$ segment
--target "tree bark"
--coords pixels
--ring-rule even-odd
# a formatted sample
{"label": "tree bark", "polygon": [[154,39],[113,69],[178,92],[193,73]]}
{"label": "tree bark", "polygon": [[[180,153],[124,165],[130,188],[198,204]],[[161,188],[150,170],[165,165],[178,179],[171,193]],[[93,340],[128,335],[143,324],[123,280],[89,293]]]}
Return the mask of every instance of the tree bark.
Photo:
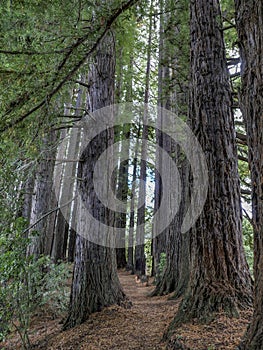
{"label": "tree bark", "polygon": [[[140,184],[138,198],[139,196],[139,202],[144,204],[139,208],[138,207],[137,216],[136,241],[135,250],[135,269],[137,274],[141,275],[145,275],[146,271],[146,259],[144,251],[144,233],[146,201],[146,192],[147,168],[146,164],[147,152],[148,128],[147,123],[148,118],[147,111],[147,106],[145,109],[143,118],[142,135],[141,161],[140,166]],[[151,57],[152,59],[152,39],[153,23],[152,16],[150,16],[149,25],[149,31],[147,51],[147,61],[145,79],[144,102],[146,106],[149,103],[150,87]],[[153,1],[151,1],[150,8],[150,15],[152,14],[153,8]]]}
{"label": "tree bark", "polygon": [[252,214],[254,234],[254,276],[255,280],[254,301],[254,312],[252,321],[239,348],[243,350],[259,350],[263,348],[263,242],[263,139],[263,45],[262,41],[263,35],[263,5],[262,1],[256,0],[247,1],[243,0],[236,0],[236,20],[240,46],[241,60],[241,75],[242,87],[240,96],[241,108],[247,131],[247,139],[252,190]]}
{"label": "tree bark", "polygon": [[[87,320],[90,314],[112,304],[121,304],[125,297],[117,275],[116,258],[115,250],[107,247],[101,246],[89,241],[80,235],[77,235],[76,242],[76,250],[75,261],[68,317],[64,325],[64,329],[70,328]],[[89,110],[94,111],[113,103],[114,99],[115,54],[113,43],[113,34],[108,34],[104,41],[98,48],[93,63],[90,67],[88,79],[89,90],[88,103]],[[92,140],[89,147],[84,150],[81,156],[82,161],[79,168],[78,174],[78,178],[82,178],[86,181],[80,181],[78,185],[82,198],[87,208],[98,220],[110,225],[114,223],[114,219],[110,213],[104,208],[94,192],[93,185],[93,169],[97,159],[96,155],[100,155],[114,140],[114,131],[106,129],[102,134]],[[78,231],[81,231],[81,218]]]}
{"label": "tree bark", "polygon": [[[117,198],[127,205],[128,193],[128,182],[129,160],[129,144],[123,143],[121,145],[121,156],[124,160],[120,162],[117,190]],[[125,268],[127,264],[126,255],[126,219],[127,213],[119,213],[116,219],[118,223],[117,226],[122,228],[122,238],[123,246],[116,249],[117,268]],[[130,125],[122,125],[122,139],[125,141],[130,140]]]}
{"label": "tree bark", "polygon": [[21,214],[30,224],[30,219],[32,208],[32,198],[34,194],[34,174],[29,173],[27,172],[25,180],[23,184],[22,183],[23,199]]}
{"label": "tree bark", "polygon": [[[153,241],[155,268],[157,274],[156,279],[156,288],[151,295],[161,295],[175,292],[175,298],[182,295],[187,285],[189,274],[188,270],[189,262],[189,234],[181,234],[181,227],[186,210],[189,203],[188,163],[180,160],[183,157],[179,146],[174,144],[167,136],[157,130],[157,144],[168,152],[172,158],[173,157],[179,171],[182,183],[181,196],[181,204],[178,213],[166,230],[156,237]],[[178,42],[183,39],[186,40],[186,33],[184,38],[180,38],[180,34],[185,25],[182,21],[181,15],[189,12],[185,5],[185,1],[179,1],[180,13],[177,9],[171,10],[175,5],[169,1],[161,1],[160,6],[161,17],[160,26],[159,60],[158,79],[158,104],[167,110],[171,110],[180,118],[184,117],[183,111],[187,109],[186,96],[188,81],[183,79],[182,68],[179,64],[180,61],[189,62],[189,54],[174,47],[173,43],[175,38]],[[162,189],[162,183],[158,172],[156,172],[155,193],[155,211],[160,206]],[[163,271],[159,271],[160,255],[165,251],[166,265]],[[165,167],[162,158],[162,153],[157,152],[156,157],[159,164],[159,168]],[[163,121],[162,111],[158,116],[159,120],[158,125],[162,126]],[[178,85],[184,86],[184,90],[179,91]]]}
{"label": "tree bark", "polygon": [[199,141],[205,154],[209,172],[208,193],[203,212],[191,232],[190,244],[191,248],[190,273],[190,278],[187,290],[178,312],[171,326],[192,320],[207,321],[214,317],[216,313],[223,310],[229,315],[238,315],[238,310],[252,306],[252,292],[251,279],[242,244],[240,190],[237,163],[237,152],[235,143],[234,120],[231,108],[231,95],[222,30],[220,7],[218,0],[209,1],[201,0],[191,2],[190,36],[191,46],[191,76],[189,116],[193,130]]}
{"label": "tree bark", "polygon": [[134,254],[134,243],[135,221],[135,211],[136,205],[135,201],[136,195],[136,185],[137,171],[138,163],[139,143],[139,139],[141,130],[139,125],[137,133],[135,134],[136,140],[134,147],[134,150],[132,150],[131,158],[133,159],[133,163],[132,184],[131,192],[130,211],[129,225],[128,242],[128,249],[127,264],[126,269],[132,273],[133,274],[135,273]]}
{"label": "tree bark", "polygon": [[[70,160],[78,159],[80,151],[80,144],[81,132],[80,128],[71,128],[67,134],[61,135],[62,141],[66,136],[68,139],[65,149],[61,147],[57,155],[57,161],[55,169],[58,173],[59,185],[59,190],[57,194],[57,200],[60,207],[62,206],[64,210],[58,210],[56,214],[56,221],[54,229],[54,238],[52,244],[52,259],[56,262],[66,260],[69,241],[68,243],[69,231],[69,223],[76,221],[72,216],[76,213],[73,213],[71,199],[73,199],[76,184],[77,168],[77,162],[68,162],[66,161],[61,163],[61,159]],[[80,116],[80,110],[83,104],[83,89],[79,88],[77,92],[76,103],[76,108],[75,117]],[[74,231],[71,231],[71,254],[74,247]],[[69,114],[67,106],[65,109],[65,115]],[[69,202],[69,206],[63,207],[64,204]],[[85,77],[81,77],[81,81],[83,81]],[[73,99],[73,93],[72,95],[72,101]]]}
{"label": "tree bark", "polygon": [[[53,182],[54,162],[56,151],[55,140],[56,142],[56,135],[54,131],[49,131],[50,133],[44,137],[42,148],[42,159],[39,160],[38,166],[36,171],[34,187],[34,192],[32,200],[30,223],[32,226],[35,222],[52,208],[51,197]],[[53,236],[54,219],[53,215],[49,215],[35,225],[29,234],[32,237],[31,242],[28,248],[28,254],[33,254],[37,259],[41,254],[50,255]],[[36,234],[32,235],[32,231],[36,231]]]}
{"label": "tree bark", "polygon": [[[158,106],[164,107],[165,103],[164,101],[167,96],[164,92],[165,80],[167,77],[167,66],[164,62],[165,51],[164,40],[165,21],[164,8],[164,2],[165,1],[161,0],[159,5],[160,7],[160,13],[159,44],[159,57],[158,72]],[[166,242],[166,230],[157,236],[152,239],[152,275],[155,276],[155,280],[160,282],[161,272],[159,266],[160,262],[161,254],[165,252]],[[154,200],[154,212],[156,212],[160,206],[161,202],[162,185],[160,173],[157,171],[155,171],[155,177]],[[162,116],[161,112],[157,116],[156,142],[162,149],[163,145],[163,136],[161,130],[162,120]],[[156,154],[156,162],[159,166],[160,170],[162,167],[162,160],[161,151],[157,149]]]}

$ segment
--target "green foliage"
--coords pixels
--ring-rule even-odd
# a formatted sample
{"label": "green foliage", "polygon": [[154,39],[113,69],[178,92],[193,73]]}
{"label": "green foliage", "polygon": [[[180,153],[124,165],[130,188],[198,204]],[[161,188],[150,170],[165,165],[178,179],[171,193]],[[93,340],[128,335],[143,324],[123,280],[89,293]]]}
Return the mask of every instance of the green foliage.
{"label": "green foliage", "polygon": [[232,0],[221,0],[220,3],[222,15],[223,23],[223,27],[228,29],[224,31],[224,37],[226,48],[228,52],[232,52],[232,54],[238,55],[237,38],[237,34],[235,26],[235,10],[234,1]]}
{"label": "green foliage", "polygon": [[41,296],[39,306],[42,307],[42,306],[46,308],[48,306],[50,313],[52,313],[54,317],[62,316],[67,311],[70,293],[70,290],[66,283],[71,276],[71,268],[68,264],[61,262],[57,264],[52,263],[49,258],[46,257],[45,267],[48,272],[44,276],[41,282],[41,289],[40,287]]}
{"label": "green foliage", "polygon": [[[140,1],[137,7],[134,7],[120,16],[114,28],[116,35],[116,91],[116,102],[134,101],[143,102],[145,95],[145,84],[148,46],[150,21],[153,17],[153,29],[150,48],[151,54],[151,88],[150,99],[152,103],[156,103],[158,87],[157,85],[158,71],[158,31],[156,26],[157,22],[156,18],[152,15],[151,2],[144,1]],[[153,1],[155,7],[157,7],[157,1]]]}
{"label": "green foliage", "polygon": [[87,58],[91,56],[106,29],[118,16],[123,1],[100,2],[99,4],[85,0],[65,0],[61,6],[61,1],[25,0],[2,0],[0,6],[0,15],[2,19],[0,26],[1,35],[0,40],[0,57],[1,65],[0,74],[1,102],[0,123],[0,132],[19,124],[22,129],[30,127],[38,134],[45,127],[58,122],[55,117],[63,115],[64,111],[63,103],[69,101],[69,91],[83,72],[87,73]]}
{"label": "green foliage", "polygon": [[146,273],[147,275],[151,275],[152,269],[152,264],[151,247],[151,243],[152,243],[150,239],[146,241],[145,246],[146,265]]}
{"label": "green foliage", "polygon": [[[18,114],[26,113],[29,109],[45,99],[51,91],[62,73],[63,68],[59,69],[62,62],[71,45],[74,44],[79,36],[83,35],[83,31],[76,25],[78,13],[78,7],[76,1],[65,1],[62,7],[60,1],[46,1],[37,0],[33,1],[15,1],[8,7],[9,0],[2,2],[0,6],[0,13],[2,19],[0,29],[2,34],[0,39],[1,53],[1,85],[3,85],[1,102],[3,115],[2,120],[7,122]],[[69,59],[67,63],[67,68],[70,69],[74,63]]]}
{"label": "green foliage", "polygon": [[54,265],[48,257],[41,257],[37,260],[26,254],[27,247],[30,242],[22,233],[28,224],[24,218],[20,217],[15,219],[11,230],[2,231],[0,235],[0,315],[1,325],[0,334],[0,338],[3,338],[13,326],[18,331],[25,350],[30,347],[28,332],[32,315],[43,306],[52,308],[52,313],[56,316],[65,311],[69,297],[68,292],[65,286],[65,281],[69,276],[69,270],[65,264]]}
{"label": "green foliage", "polygon": [[242,229],[243,227],[243,240],[244,248],[248,264],[249,264],[250,271],[253,276],[253,263],[254,259],[253,252],[253,229],[252,225],[247,218],[243,218]]}

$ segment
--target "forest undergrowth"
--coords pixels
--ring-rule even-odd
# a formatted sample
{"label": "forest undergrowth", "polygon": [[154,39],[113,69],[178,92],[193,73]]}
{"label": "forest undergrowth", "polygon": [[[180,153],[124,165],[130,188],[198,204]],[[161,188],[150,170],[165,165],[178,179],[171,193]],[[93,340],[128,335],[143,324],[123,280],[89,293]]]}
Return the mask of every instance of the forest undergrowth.
{"label": "forest undergrowth", "polygon": [[[197,323],[187,324],[176,330],[168,344],[162,340],[163,334],[172,320],[179,305],[179,300],[173,300],[171,295],[156,297],[148,297],[154,287],[152,283],[147,287],[135,283],[135,277],[124,271],[119,271],[119,277],[125,292],[132,304],[132,308],[126,308],[119,306],[112,306],[90,316],[89,320],[81,325],[67,331],[62,332],[61,318],[55,318],[50,311],[39,313],[33,317],[29,333],[32,349],[45,350],[82,350],[131,349],[162,350],[167,349],[216,350],[234,350],[242,337],[251,318],[252,311],[241,312],[239,319],[229,319],[223,314],[211,323],[207,325],[201,325]],[[0,343],[0,348],[5,350],[22,349],[19,337],[14,331],[5,343]]]}

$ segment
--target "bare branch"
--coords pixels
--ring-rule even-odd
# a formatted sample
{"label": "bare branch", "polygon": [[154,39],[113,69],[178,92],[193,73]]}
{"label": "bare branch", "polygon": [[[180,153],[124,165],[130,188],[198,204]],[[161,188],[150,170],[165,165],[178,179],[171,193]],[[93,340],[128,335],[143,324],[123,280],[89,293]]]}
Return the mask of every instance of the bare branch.
{"label": "bare branch", "polygon": [[241,189],[241,194],[244,195],[251,195],[251,191],[249,190]]}
{"label": "bare branch", "polygon": [[238,159],[240,160],[248,163],[248,158],[244,157],[240,155],[238,155]]}
{"label": "bare branch", "polygon": [[254,229],[255,227],[255,225],[253,219],[251,219],[251,218],[247,212],[243,207],[242,210],[244,213],[246,218],[250,223],[253,227]]}
{"label": "bare branch", "polygon": [[50,51],[44,52],[46,51],[41,52],[33,51],[18,51],[0,50],[1,55],[2,54],[13,55],[25,55],[29,56],[38,55],[44,55],[59,54],[63,53],[68,50],[68,48],[64,48],[66,49]]}
{"label": "bare branch", "polygon": [[52,209],[52,210],[49,211],[38,219],[37,221],[32,224],[21,233],[24,234],[28,232],[30,230],[45,218],[54,212],[61,209],[65,207],[75,200],[76,196],[75,197],[71,199],[71,200],[67,202],[62,205]]}
{"label": "bare branch", "polygon": [[79,83],[78,84],[87,88],[90,88],[90,85],[78,80],[76,81],[75,82],[75,83]]}
{"label": "bare branch", "polygon": [[243,134],[239,132],[236,132],[236,134],[237,142],[243,145],[247,145],[247,139],[246,135]]}

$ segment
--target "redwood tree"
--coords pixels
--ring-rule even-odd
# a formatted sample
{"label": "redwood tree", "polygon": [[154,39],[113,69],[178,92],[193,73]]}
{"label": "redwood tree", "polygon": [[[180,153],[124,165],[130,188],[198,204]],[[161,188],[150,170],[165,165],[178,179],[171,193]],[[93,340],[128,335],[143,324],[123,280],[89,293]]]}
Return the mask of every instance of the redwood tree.
{"label": "redwood tree", "polygon": [[202,214],[191,231],[190,244],[190,280],[183,300],[174,321],[176,324],[194,319],[201,321],[206,321],[214,317],[216,313],[223,310],[230,315],[237,315],[239,309],[251,306],[252,302],[252,292],[251,279],[242,244],[241,211],[239,180],[237,164],[237,152],[235,142],[234,120],[231,108],[231,92],[225,54],[220,8],[218,0],[191,1],[190,12],[191,72],[190,80],[189,117],[192,128],[202,147],[205,154],[209,173],[208,190],[207,199]]}
{"label": "redwood tree", "polygon": [[252,193],[252,210],[254,234],[254,271],[255,285],[254,312],[252,321],[245,336],[244,340],[240,346],[240,349],[249,350],[259,350],[263,348],[263,242],[263,143],[263,41],[263,5],[262,1],[256,0],[247,1],[243,0],[236,0],[237,26],[239,36],[241,59],[241,77],[242,81],[241,100],[241,108],[247,131],[247,139],[249,154],[249,162],[251,175]]}
{"label": "redwood tree", "polygon": [[[85,231],[81,235],[77,234],[74,271],[72,284],[68,318],[64,325],[64,330],[86,321],[90,314],[112,304],[119,304],[123,301],[125,297],[118,279],[117,272],[115,249],[98,245],[85,239]],[[114,41],[113,34],[108,34],[103,43],[99,45],[93,62],[90,67],[88,82],[89,87],[88,106],[89,110],[93,111],[113,103],[114,89],[115,59]],[[100,221],[105,222],[109,225],[114,224],[114,218],[105,209],[93,189],[93,169],[100,154],[113,142],[114,136],[113,130],[107,129],[92,140],[89,147],[86,147],[81,156],[82,161],[79,166],[78,177],[86,180],[79,182],[79,190],[83,201],[87,209]],[[83,230],[88,229],[83,226]]]}
{"label": "redwood tree", "polygon": [[[158,105],[174,112],[178,117],[183,118],[186,107],[188,79],[187,78],[187,71],[189,63],[189,54],[186,43],[187,33],[185,29],[187,25],[184,20],[189,11],[188,6],[184,0],[178,1],[175,7],[172,0],[160,1],[160,24],[159,47],[158,86]],[[167,294],[175,291],[176,298],[181,296],[187,285],[188,278],[189,252],[188,234],[182,235],[181,230],[182,223],[188,206],[187,189],[188,183],[187,178],[188,168],[188,162],[180,160],[185,158],[180,151],[180,147],[174,143],[171,139],[157,130],[156,133],[156,141],[159,146],[167,151],[174,160],[179,171],[182,182],[182,198],[180,208],[177,214],[168,227],[159,235],[153,239],[153,252],[154,270],[157,283],[152,295],[158,295]],[[161,202],[162,182],[158,172],[155,173],[155,211],[159,208]],[[159,271],[159,266],[161,253],[165,253],[166,264],[163,271]],[[165,168],[167,165],[163,163],[161,151],[157,151],[156,158],[160,168]],[[158,125],[162,126],[163,120],[162,110],[158,115]],[[175,40],[178,44],[174,45]]]}
{"label": "redwood tree", "polygon": [[[54,199],[52,191],[54,166],[55,164],[54,160],[56,153],[56,148],[54,144],[56,140],[56,134],[53,129],[48,131],[50,132],[45,135],[41,149],[42,155],[38,162],[35,174],[33,194],[31,200],[31,206],[30,225],[33,227],[29,234],[30,238],[32,234],[30,245],[28,247],[28,254],[32,254],[37,258],[41,255],[51,255],[54,221],[55,223],[55,215],[49,215],[41,220],[39,219],[53,208],[52,200]],[[37,234],[32,235],[33,230]]]}
{"label": "redwood tree", "polygon": [[[140,175],[141,184],[142,183],[146,184],[144,186],[140,185],[138,194],[139,202],[143,203],[141,207],[138,208],[137,213],[136,243],[135,246],[135,269],[136,273],[141,275],[145,275],[146,271],[146,258],[144,252],[144,231],[146,215],[145,213],[146,205],[146,191],[147,169],[146,161],[148,149],[147,140],[148,142],[148,129],[147,125],[148,119],[148,113],[146,107],[143,117],[142,137],[141,150]],[[153,25],[152,13],[153,9],[153,0],[150,3],[150,10],[149,30],[147,48],[147,58],[145,79],[144,102],[146,105],[149,103],[150,91],[150,79],[151,67],[152,53]]]}

